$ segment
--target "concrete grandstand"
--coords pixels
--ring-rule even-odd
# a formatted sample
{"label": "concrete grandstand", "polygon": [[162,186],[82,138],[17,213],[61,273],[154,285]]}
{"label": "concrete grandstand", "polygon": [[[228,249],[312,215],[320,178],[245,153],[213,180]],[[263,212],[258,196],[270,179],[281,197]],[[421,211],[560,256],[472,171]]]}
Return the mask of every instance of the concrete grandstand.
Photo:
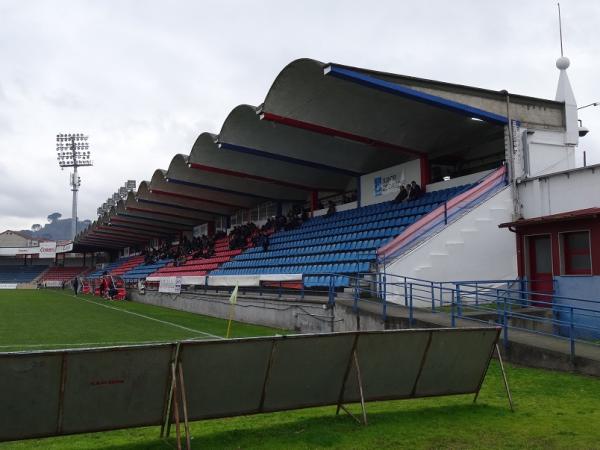
{"label": "concrete grandstand", "polygon": [[[105,270],[126,280],[136,297],[138,286],[152,291],[177,279],[184,292],[217,292],[239,286],[249,290],[289,289],[307,295],[326,293],[330,305],[339,294],[353,296],[355,310],[366,289],[368,297],[383,301],[383,326],[389,328],[387,304],[410,307],[409,324],[414,323],[413,307],[435,310],[439,306],[452,308],[452,324],[464,319],[462,302],[469,305],[476,320],[490,321],[489,311],[477,310],[479,303],[504,304],[504,313],[494,312],[491,319],[505,327],[504,342],[508,342],[508,327],[529,320],[547,321],[547,335],[570,339],[570,363],[574,361],[574,339],[600,335],[600,309],[593,293],[598,279],[598,238],[560,237],[571,228],[556,230],[554,249],[567,245],[555,258],[572,257],[570,261],[545,264],[551,242],[531,240],[526,233],[510,233],[544,215],[598,207],[599,196],[565,195],[565,191],[598,191],[597,167],[576,167],[575,157],[579,136],[575,101],[566,72],[568,65],[562,57],[557,63],[561,75],[555,101],[304,59],[293,61],[279,73],[260,106],[240,105],[231,111],[217,134],[201,132],[189,153],[175,155],[167,169],[158,169],[132,193],[105,212],[87,229],[75,237],[74,250],[85,254],[103,251],[122,258],[92,274],[97,277]],[[163,257],[150,262],[138,254],[162,246],[176,248],[194,236],[218,234],[212,254]],[[588,275],[579,298],[569,298],[556,282],[575,265],[578,274]],[[291,210],[307,213],[294,228],[272,227],[272,218],[284,216]],[[422,187],[423,195],[400,202],[394,201],[401,185],[414,181]],[[258,227],[238,247],[230,245],[234,232],[249,222]],[[597,215],[591,214],[593,222],[586,237],[598,234]],[[261,225],[270,243],[265,247],[258,243]],[[563,191],[548,189],[547,183],[561,184]],[[146,301],[163,304],[159,297],[146,296]],[[450,323],[422,319],[439,326]],[[255,316],[248,320],[268,324]],[[537,324],[523,326],[533,332]],[[334,203],[334,213],[324,205]],[[560,183],[569,176],[569,186]],[[581,262],[587,251],[589,262]],[[512,315],[518,306],[521,316]]]}
{"label": "concrete grandstand", "polygon": [[[309,257],[305,260],[274,260],[269,264],[255,264],[252,275],[263,274],[311,275],[307,281],[310,286],[316,283],[315,274],[368,272],[377,266],[375,254],[412,224],[503,165],[507,159],[508,122],[512,120],[519,131],[552,130],[558,134],[564,131],[564,105],[558,102],[391,74],[304,59],[291,62],[277,77],[260,108],[241,104],[229,114],[218,134],[201,133],[188,154],[174,155],[168,170],[158,170],[132,194],[105,213],[75,240],[76,251],[93,251],[143,246],[156,238],[179,237],[201,223],[209,224],[211,230],[227,230],[239,222],[264,222],[268,216],[260,213],[261,207],[285,214],[296,203],[310,208],[314,223],[307,223],[292,234],[271,236],[274,251],[284,241],[297,240],[295,247],[312,247],[311,253],[285,256]],[[241,275],[252,266],[241,255],[232,261],[215,260],[204,266],[191,262],[196,271],[163,269],[158,275]],[[338,207],[339,216],[318,228],[319,203],[342,193],[352,193],[357,199]],[[388,202],[395,197],[399,185],[414,180],[426,189],[426,196],[413,204],[394,205]],[[504,261],[499,275],[497,267],[492,267],[483,278],[516,277],[513,261]],[[489,246],[503,246],[511,236],[504,231],[492,230],[501,239],[489,242]],[[512,208],[506,208],[502,220],[513,219]],[[300,238],[312,227],[311,240]],[[325,256],[319,260],[309,258],[311,254]],[[326,239],[326,231],[336,236]],[[231,277],[231,285],[241,281]]]}

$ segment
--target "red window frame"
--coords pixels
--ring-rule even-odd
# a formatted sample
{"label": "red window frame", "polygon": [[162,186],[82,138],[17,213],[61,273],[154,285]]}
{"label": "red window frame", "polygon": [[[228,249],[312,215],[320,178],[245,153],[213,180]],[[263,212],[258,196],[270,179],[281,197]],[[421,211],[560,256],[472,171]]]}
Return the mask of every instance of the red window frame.
{"label": "red window frame", "polygon": [[[591,246],[590,232],[587,230],[581,230],[579,231],[574,231],[561,233],[562,237],[564,256],[564,275],[592,275]],[[586,234],[588,242],[587,248],[577,249],[571,248],[569,245],[569,241],[568,236],[575,234]],[[589,267],[586,269],[573,269],[571,266],[571,257],[579,255],[587,255],[589,262]]]}

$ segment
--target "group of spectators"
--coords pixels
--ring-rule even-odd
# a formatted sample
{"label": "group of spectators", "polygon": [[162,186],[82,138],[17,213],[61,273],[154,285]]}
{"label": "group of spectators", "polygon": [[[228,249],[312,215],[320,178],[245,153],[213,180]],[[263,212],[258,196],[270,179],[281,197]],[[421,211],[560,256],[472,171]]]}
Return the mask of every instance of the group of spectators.
{"label": "group of spectators", "polygon": [[144,256],[144,264],[148,265],[153,264],[162,259],[171,259],[176,267],[183,265],[187,261],[187,257],[191,255],[193,259],[209,258],[215,255],[215,240],[226,235],[221,232],[211,237],[204,235],[194,237],[191,239],[184,235],[177,245],[170,246],[165,240],[156,248],[148,247],[142,253]]}
{"label": "group of spectators", "polygon": [[257,226],[252,222],[245,223],[247,224],[239,225],[234,227],[229,234],[229,249],[231,250],[242,249],[246,247],[248,243],[252,238],[258,234],[259,230]]}
{"label": "group of spectators", "polygon": [[423,192],[420,186],[414,181],[405,185],[400,185],[400,189],[399,192],[393,201],[396,203],[401,203],[407,201],[412,201],[417,199],[422,196]]}
{"label": "group of spectators", "polygon": [[309,218],[308,210],[304,209],[299,205],[295,205],[288,211],[287,215],[279,214],[268,219],[266,223],[261,228],[261,232],[272,230],[274,233],[282,230],[288,231],[298,227]]}
{"label": "group of spectators", "polygon": [[148,265],[153,264],[162,259],[176,259],[176,248],[169,246],[167,242],[163,241],[157,248],[148,247],[142,251],[142,255],[144,255],[144,264]]}

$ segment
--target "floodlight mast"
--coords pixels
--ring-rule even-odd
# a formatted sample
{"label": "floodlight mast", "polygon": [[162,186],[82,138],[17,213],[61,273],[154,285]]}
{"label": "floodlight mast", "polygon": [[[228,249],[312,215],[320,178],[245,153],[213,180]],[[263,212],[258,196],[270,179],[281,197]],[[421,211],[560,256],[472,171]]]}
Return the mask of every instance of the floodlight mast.
{"label": "floodlight mast", "polygon": [[77,201],[78,191],[81,184],[81,179],[78,175],[78,167],[92,166],[93,164],[90,156],[88,136],[78,133],[73,134],[58,134],[56,137],[56,143],[57,159],[61,169],[73,167],[73,172],[70,177],[70,184],[73,192],[72,209],[72,222],[71,231],[72,239],[74,239],[77,233]]}

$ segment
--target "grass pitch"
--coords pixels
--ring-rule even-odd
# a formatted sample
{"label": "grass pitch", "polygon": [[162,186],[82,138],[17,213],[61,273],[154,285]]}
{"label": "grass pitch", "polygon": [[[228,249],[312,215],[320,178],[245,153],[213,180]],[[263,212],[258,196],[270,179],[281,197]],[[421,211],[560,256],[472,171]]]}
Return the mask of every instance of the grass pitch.
{"label": "grass pitch", "polygon": [[[372,403],[366,404],[370,424],[364,428],[345,416],[334,417],[335,407],[329,407],[191,423],[193,448],[327,449],[466,449],[523,449],[600,449],[600,379],[542,370],[508,366],[508,374],[516,408],[515,414],[509,411],[498,365],[493,361],[476,405],[472,405],[472,396],[464,396]],[[89,297],[72,298],[70,291],[0,291],[0,351],[56,348],[142,342],[223,336],[226,331],[226,321],[130,302],[107,302]],[[67,449],[173,449],[174,440],[158,440],[158,427],[134,429],[0,444],[0,449]],[[279,330],[236,323],[232,332],[235,337],[277,334]]]}
{"label": "grass pitch", "polygon": [[[0,315],[2,323],[0,327],[0,351],[35,350],[65,348],[75,348],[157,342],[167,342],[185,339],[196,339],[224,337],[226,333],[227,321],[165,308],[126,301],[108,301],[89,295],[74,297],[72,290],[22,290],[0,291]],[[279,334],[285,331],[270,328],[239,323],[234,323],[232,327],[232,337],[243,337]]]}

